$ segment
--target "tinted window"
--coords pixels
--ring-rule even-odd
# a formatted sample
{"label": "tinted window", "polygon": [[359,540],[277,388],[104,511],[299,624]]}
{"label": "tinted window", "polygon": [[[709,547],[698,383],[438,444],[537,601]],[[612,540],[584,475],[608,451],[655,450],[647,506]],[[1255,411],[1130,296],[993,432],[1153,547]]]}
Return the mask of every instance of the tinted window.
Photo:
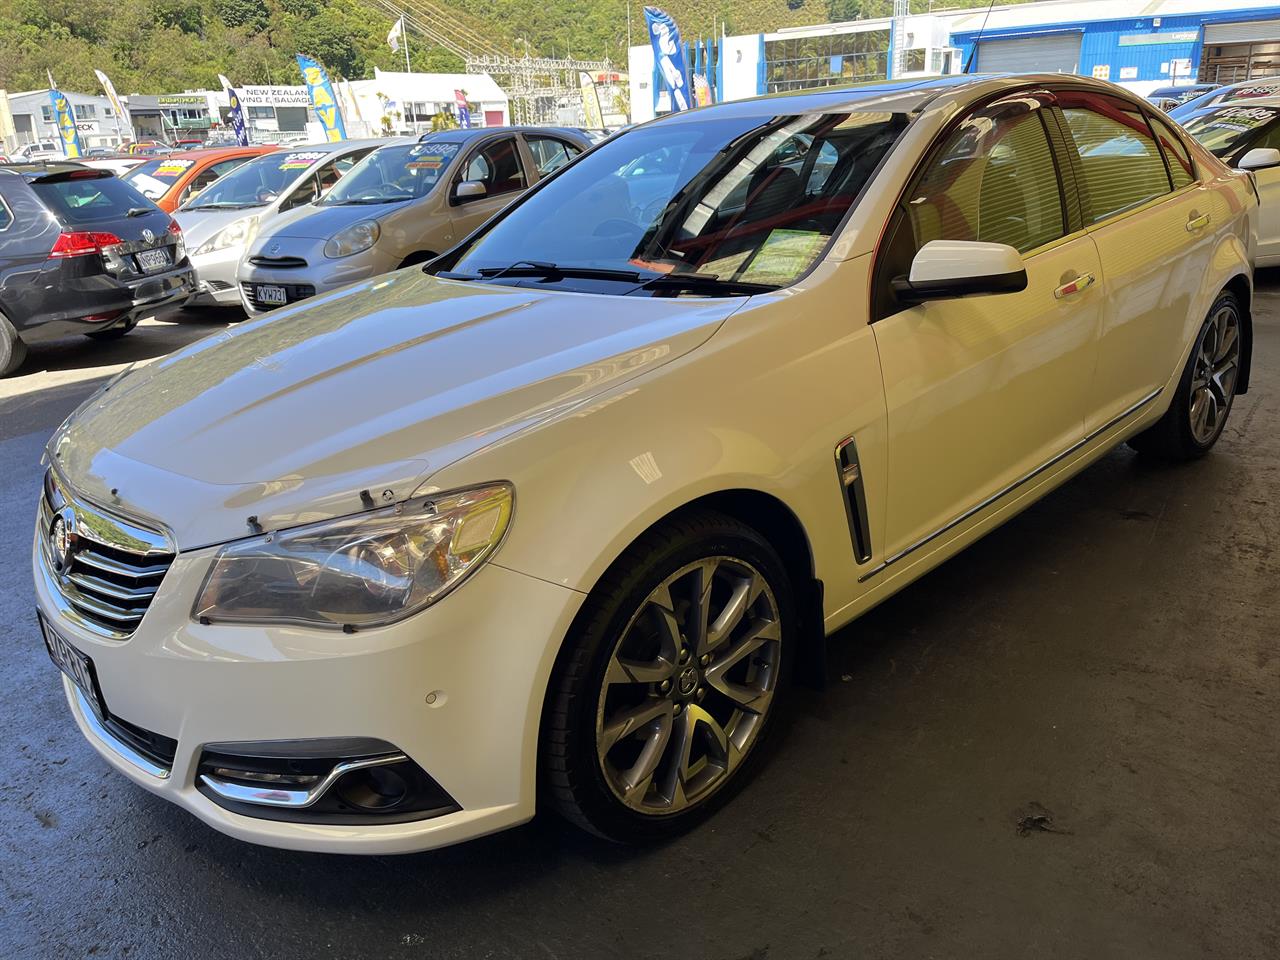
{"label": "tinted window", "polygon": [[1023,102],[996,105],[969,118],[951,135],[908,196],[906,209],[914,239],[914,252],[932,239],[965,240],[1006,243],[1023,253],[1065,235],[1065,225],[1058,177],[1040,111],[1029,111]]}
{"label": "tinted window", "polygon": [[32,184],[32,190],[63,224],[74,225],[87,224],[124,218],[130,209],[141,207],[151,210],[155,209],[150,202],[128,184],[113,176],[82,178]]}
{"label": "tinted window", "polygon": [[1152,125],[1167,159],[1174,190],[1178,190],[1194,182],[1195,174],[1194,164],[1186,147],[1165,122],[1158,118],[1151,118]]}
{"label": "tinted window", "polygon": [[13,221],[13,216],[7,205],[3,197],[0,197],[0,231],[7,229]]}
{"label": "tinted window", "polygon": [[470,159],[462,176],[464,180],[480,181],[485,184],[489,196],[525,189],[525,176],[514,138],[505,138],[482,148]]}
{"label": "tinted window", "polygon": [[541,175],[546,175],[562,167],[581,152],[580,148],[559,139],[547,136],[526,136],[526,140]]}
{"label": "tinted window", "polygon": [[[859,193],[907,124],[905,115],[869,112],[788,116],[743,116],[637,127],[595,148],[518,206],[472,246],[456,266],[458,270],[497,269],[527,259],[674,279],[685,273],[699,273],[704,285],[693,292],[717,293],[705,281],[744,282],[774,287],[788,285],[804,274],[821,255]],[[638,294],[634,281],[623,280],[601,292]]]}
{"label": "tinted window", "polygon": [[1099,95],[1062,92],[1058,96],[1080,159],[1081,189],[1089,220],[1096,222],[1169,192],[1170,182],[1162,156],[1144,117],[1137,109],[1122,101]]}

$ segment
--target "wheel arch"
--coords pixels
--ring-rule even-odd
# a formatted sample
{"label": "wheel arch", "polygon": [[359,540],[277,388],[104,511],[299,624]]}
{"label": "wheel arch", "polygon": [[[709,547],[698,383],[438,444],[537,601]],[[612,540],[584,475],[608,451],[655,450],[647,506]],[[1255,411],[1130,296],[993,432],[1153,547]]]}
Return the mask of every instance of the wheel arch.
{"label": "wheel arch", "polygon": [[410,266],[427,263],[440,255],[438,253],[428,250],[418,250],[408,255],[402,260],[397,269],[402,269]]}
{"label": "wheel arch", "polygon": [[1227,280],[1224,290],[1233,293],[1239,300],[1243,308],[1241,320],[1242,332],[1241,367],[1237,381],[1236,394],[1243,394],[1248,392],[1251,369],[1253,333],[1252,302],[1252,286],[1248,277],[1241,272]]}
{"label": "wheel arch", "polygon": [[[705,493],[689,499],[659,516],[614,550],[613,555],[586,592],[591,593],[633,544],[656,528],[690,511],[704,509],[721,513],[756,530],[777,550],[791,578],[797,601],[801,642],[797,654],[795,677],[807,686],[820,687],[825,684],[825,635],[822,581],[817,576],[814,550],[807,530],[792,508],[776,495],[754,488],[732,487]],[[567,636],[561,639],[562,648],[568,640]]]}

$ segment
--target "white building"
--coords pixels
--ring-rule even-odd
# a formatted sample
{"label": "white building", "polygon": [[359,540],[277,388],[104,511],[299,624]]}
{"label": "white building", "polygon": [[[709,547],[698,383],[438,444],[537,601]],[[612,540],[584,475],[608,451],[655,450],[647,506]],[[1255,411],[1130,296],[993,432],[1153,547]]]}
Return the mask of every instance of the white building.
{"label": "white building", "polygon": [[[116,147],[131,136],[129,117],[118,117],[106,97],[61,91],[72,107],[82,146],[86,150],[98,147]],[[13,121],[15,145],[45,141],[60,142],[48,89],[7,94],[7,100]]]}
{"label": "white building", "polygon": [[335,84],[349,135],[356,136],[358,131],[376,136],[384,132],[396,134],[414,134],[430,130],[433,116],[442,112],[455,113],[456,91],[464,91],[470,108],[472,126],[501,126],[510,123],[509,99],[489,74],[458,74],[389,72],[375,69],[375,78],[370,80],[341,81]]}

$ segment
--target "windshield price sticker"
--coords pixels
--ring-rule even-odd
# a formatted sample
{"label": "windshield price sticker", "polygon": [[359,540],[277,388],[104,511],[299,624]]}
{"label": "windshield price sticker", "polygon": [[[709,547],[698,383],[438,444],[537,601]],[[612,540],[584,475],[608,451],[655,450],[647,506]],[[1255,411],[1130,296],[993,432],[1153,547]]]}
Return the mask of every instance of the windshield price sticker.
{"label": "windshield price sticker", "polygon": [[156,168],[153,175],[160,176],[175,177],[180,175],[194,165],[194,161],[188,160],[167,160]]}
{"label": "windshield price sticker", "polygon": [[295,153],[287,155],[283,158],[279,169],[283,170],[300,169],[308,167],[317,161],[325,157],[326,154],[319,152],[310,152],[306,153]]}
{"label": "windshield price sticker", "polygon": [[455,143],[427,141],[410,148],[409,155],[413,157],[418,157],[430,149],[431,154],[423,158],[429,160],[441,160],[455,156],[460,146]]}

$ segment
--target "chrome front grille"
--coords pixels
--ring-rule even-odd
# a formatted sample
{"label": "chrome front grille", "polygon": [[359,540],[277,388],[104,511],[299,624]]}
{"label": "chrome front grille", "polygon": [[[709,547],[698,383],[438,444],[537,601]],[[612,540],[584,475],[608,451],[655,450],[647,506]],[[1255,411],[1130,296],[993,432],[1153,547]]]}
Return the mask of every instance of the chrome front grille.
{"label": "chrome front grille", "polygon": [[[46,477],[39,513],[38,552],[41,571],[57,595],[62,615],[93,632],[111,639],[124,639],[132,634],[142,619],[174,558],[174,549],[165,535],[89,505],[64,489],[51,472]],[[59,520],[68,535],[64,543],[58,536]]]}

